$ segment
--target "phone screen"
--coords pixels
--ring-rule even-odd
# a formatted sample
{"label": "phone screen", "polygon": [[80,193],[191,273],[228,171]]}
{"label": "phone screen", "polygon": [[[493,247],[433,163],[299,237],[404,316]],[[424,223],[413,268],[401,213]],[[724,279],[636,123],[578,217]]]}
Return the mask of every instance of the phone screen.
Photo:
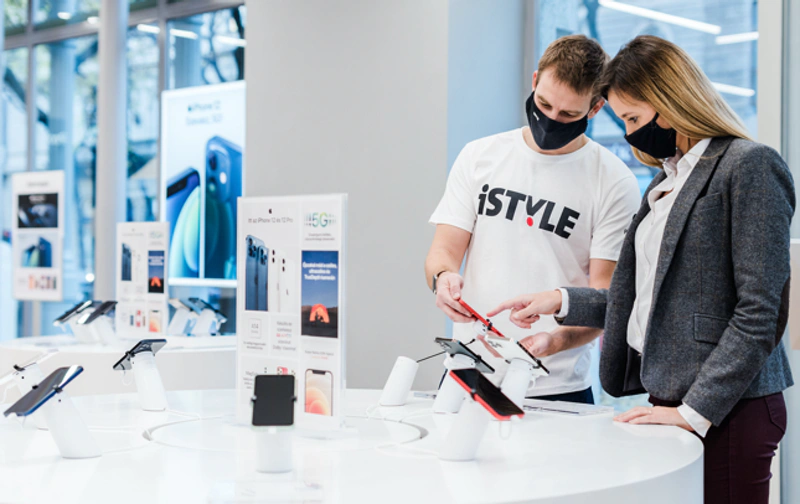
{"label": "phone screen", "polygon": [[496,371],[477,354],[459,340],[444,338],[435,338],[435,342],[439,344],[449,355],[454,356],[460,354],[465,355],[476,362],[476,367],[480,372],[492,374]]}
{"label": "phone screen", "polygon": [[75,305],[60,316],[53,322],[58,323],[62,323],[73,316],[75,314],[81,311],[86,308],[92,304],[91,300],[79,303]]}
{"label": "phone screen", "polygon": [[474,369],[464,369],[460,370],[451,370],[450,375],[458,383],[479,403],[491,413],[495,418],[503,420],[508,419],[512,416],[523,416],[524,412],[515,404],[498,388],[478,371]]}
{"label": "phone screen", "polygon": [[175,277],[199,277],[199,263],[200,195],[200,180],[199,173],[193,168],[189,168],[168,181],[166,204],[167,221],[170,225],[170,274]]}
{"label": "phone screen", "polygon": [[149,325],[149,332],[158,333],[162,333],[161,319],[161,315],[160,310],[150,310],[148,319]]}
{"label": "phone screen", "polygon": [[293,375],[259,375],[255,377],[252,425],[257,426],[285,426],[294,425],[295,379]]}
{"label": "phone screen", "polygon": [[57,369],[49,375],[25,395],[4,412],[4,417],[14,413],[20,416],[27,416],[33,413],[49,399],[59,390],[65,386],[81,373],[84,369],[80,366],[71,366]]}
{"label": "phone screen", "polygon": [[305,412],[308,413],[328,416],[332,416],[333,412],[332,398],[333,394],[333,379],[331,371],[327,371],[308,369],[305,376]]}

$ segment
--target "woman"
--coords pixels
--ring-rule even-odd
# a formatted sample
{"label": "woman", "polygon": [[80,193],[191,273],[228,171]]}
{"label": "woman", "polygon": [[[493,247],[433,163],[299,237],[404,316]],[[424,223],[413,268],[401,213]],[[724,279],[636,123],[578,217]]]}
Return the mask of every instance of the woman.
{"label": "woman", "polygon": [[[513,323],[526,328],[544,314],[554,314],[561,324],[605,328],[600,377],[604,389],[614,396],[648,392],[653,408],[635,408],[615,418],[623,423],[676,425],[702,436],[705,449],[705,502],[768,503],[771,458],[786,429],[786,411],[782,391],[793,383],[781,338],[788,314],[789,230],[795,204],[794,187],[787,166],[774,150],[750,140],[741,122],[692,59],[676,45],[656,37],[640,36],[628,43],[609,64],[602,79],[603,94],[616,115],[623,120],[634,155],[645,164],[665,168],[654,178],[629,228],[609,290],[572,288],[521,296],[499,305],[490,316],[510,308]],[[560,341],[548,333],[526,338],[526,346],[551,354],[586,341]]]}

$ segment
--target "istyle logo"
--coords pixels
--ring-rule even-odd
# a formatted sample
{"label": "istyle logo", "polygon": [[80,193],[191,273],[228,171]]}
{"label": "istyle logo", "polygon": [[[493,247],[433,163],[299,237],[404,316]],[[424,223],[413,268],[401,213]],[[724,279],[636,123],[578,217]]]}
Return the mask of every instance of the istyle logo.
{"label": "istyle logo", "polygon": [[550,222],[557,204],[555,202],[543,199],[534,200],[532,196],[502,188],[491,188],[487,184],[482,187],[482,192],[478,196],[479,203],[478,214],[492,217],[500,215],[506,203],[501,197],[505,196],[508,204],[505,214],[505,218],[510,221],[514,220],[519,203],[524,202],[527,215],[525,222],[530,228],[536,224],[537,213],[543,209],[542,215],[538,220],[538,228],[544,231],[552,232],[565,239],[569,238],[572,230],[576,225],[581,213],[566,206],[562,208],[560,216],[555,224]]}
{"label": "istyle logo", "polygon": [[333,214],[325,212],[316,212],[310,213],[305,215],[304,222],[306,227],[324,228],[337,222],[337,217]]}

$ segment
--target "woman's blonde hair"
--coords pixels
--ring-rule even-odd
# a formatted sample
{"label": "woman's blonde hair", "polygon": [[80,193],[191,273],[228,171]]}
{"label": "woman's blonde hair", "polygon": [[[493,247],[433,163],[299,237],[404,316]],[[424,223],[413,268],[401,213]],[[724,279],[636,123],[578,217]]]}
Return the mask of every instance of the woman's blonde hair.
{"label": "woman's blonde hair", "polygon": [[[666,40],[654,36],[642,35],[628,42],[607,65],[601,78],[600,91],[606,100],[610,91],[650,104],[659,115],[665,118],[676,131],[692,139],[727,136],[751,139],[742,121],[724,100],[694,60],[678,46]],[[648,166],[662,167],[661,161],[632,147],[635,157]]]}

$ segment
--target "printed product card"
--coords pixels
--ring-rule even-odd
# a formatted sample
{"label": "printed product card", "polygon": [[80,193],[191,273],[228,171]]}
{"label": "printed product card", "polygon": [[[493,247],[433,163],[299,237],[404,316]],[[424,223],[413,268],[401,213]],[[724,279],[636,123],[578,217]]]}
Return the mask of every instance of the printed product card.
{"label": "printed product card", "polygon": [[64,199],[64,173],[61,171],[24,172],[12,176],[12,239],[14,282],[13,291],[15,299],[24,300],[61,301],[63,297],[62,289],[63,279]]}
{"label": "printed product card", "polygon": [[131,222],[117,224],[116,258],[117,264],[116,297],[118,302],[115,313],[116,332],[121,336],[146,338],[150,335],[163,334],[168,323],[167,270],[169,228],[167,223],[151,222]]}
{"label": "printed product card", "polygon": [[243,160],[245,133],[245,83],[237,82],[224,84],[165,91],[162,96],[161,201],[162,219],[170,223],[170,275],[174,278],[236,280],[236,245],[237,200],[243,193]]}
{"label": "printed product card", "polygon": [[238,294],[237,318],[244,328],[238,333],[237,421],[250,424],[250,402],[255,376],[259,374],[291,374],[296,377],[297,397],[295,421],[299,426],[314,429],[338,429],[343,425],[345,376],[344,291],[345,267],[344,226],[346,210],[346,195],[320,195],[316,196],[239,198],[238,247]]}

